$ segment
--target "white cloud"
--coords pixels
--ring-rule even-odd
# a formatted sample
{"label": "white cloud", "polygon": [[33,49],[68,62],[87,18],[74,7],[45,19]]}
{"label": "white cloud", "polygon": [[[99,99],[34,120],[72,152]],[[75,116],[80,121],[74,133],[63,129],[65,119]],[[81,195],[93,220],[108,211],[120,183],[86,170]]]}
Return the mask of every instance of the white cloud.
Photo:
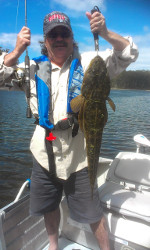
{"label": "white cloud", "polygon": [[40,48],[39,41],[43,40],[43,35],[32,35],[31,40],[31,46],[30,44],[31,49],[35,51],[39,51],[40,53]]}
{"label": "white cloud", "polygon": [[146,45],[150,46],[150,33],[149,32],[147,33],[143,34],[145,35],[140,35],[134,36],[134,41],[139,45],[143,47],[148,46]]}
{"label": "white cloud", "polygon": [[74,11],[81,12],[89,10],[90,11],[93,7],[93,6],[97,5],[101,10],[104,10],[105,8],[104,4],[104,0],[81,0],[83,1],[79,0],[73,0],[75,1],[65,0],[62,1],[58,0],[54,0],[55,3],[59,3],[58,4],[63,6],[64,7]]}
{"label": "white cloud", "polygon": [[150,70],[150,34],[149,32],[142,35],[138,35],[133,37],[133,40],[138,47],[139,51],[139,56],[136,62],[130,65],[129,69],[140,70]]}
{"label": "white cloud", "polygon": [[72,28],[77,27],[80,29],[83,29],[84,31],[88,31],[89,33],[90,29],[90,24],[88,23],[87,25],[82,23],[80,24],[72,24]]}
{"label": "white cloud", "polygon": [[150,30],[150,28],[148,26],[144,26],[143,29],[145,32],[149,32]]}
{"label": "white cloud", "polygon": [[[14,49],[16,43],[17,35],[16,33],[1,33],[0,36],[0,46],[3,48],[7,48],[11,50]],[[40,48],[39,41],[42,40],[43,40],[43,36],[39,34],[35,35],[33,34],[31,38],[31,43],[30,48],[34,51],[39,51],[40,53]]]}
{"label": "white cloud", "polygon": [[17,34],[13,33],[1,33],[0,36],[0,43],[1,47],[6,48],[10,49],[8,48],[14,48],[16,43]]}
{"label": "white cloud", "polygon": [[150,47],[144,47],[146,48],[139,47],[139,56],[136,62],[130,65],[128,69],[133,70],[150,70],[150,56],[149,58],[150,52]]}

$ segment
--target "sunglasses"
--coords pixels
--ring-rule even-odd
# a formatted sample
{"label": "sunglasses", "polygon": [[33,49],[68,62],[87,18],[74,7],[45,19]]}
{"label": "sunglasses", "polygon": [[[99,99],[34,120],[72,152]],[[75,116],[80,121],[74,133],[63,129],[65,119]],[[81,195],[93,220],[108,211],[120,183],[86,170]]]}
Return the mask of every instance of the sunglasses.
{"label": "sunglasses", "polygon": [[47,38],[54,39],[55,39],[59,36],[61,36],[61,38],[66,39],[64,38],[69,38],[71,36],[71,32],[67,29],[66,30],[56,31],[52,31],[47,34]]}

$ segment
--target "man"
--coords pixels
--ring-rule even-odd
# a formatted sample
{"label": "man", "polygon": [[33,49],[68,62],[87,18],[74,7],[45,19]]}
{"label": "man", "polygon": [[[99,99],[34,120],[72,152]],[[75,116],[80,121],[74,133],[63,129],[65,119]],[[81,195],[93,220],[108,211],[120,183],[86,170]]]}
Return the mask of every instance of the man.
{"label": "man", "polygon": [[[95,185],[92,200],[87,168],[86,150],[84,136],[77,128],[76,120],[70,112],[70,97],[77,95],[82,83],[83,74],[91,60],[96,54],[94,51],[85,53],[80,55],[74,40],[69,18],[63,13],[57,12],[53,12],[45,16],[43,28],[44,34],[44,44],[42,51],[46,55],[35,59],[30,63],[30,89],[31,93],[30,102],[31,110],[37,121],[37,125],[30,146],[33,156],[33,167],[31,181],[31,198],[30,213],[36,215],[44,215],[46,228],[48,233],[50,243],[49,250],[54,250],[58,249],[58,232],[60,217],[59,205],[62,197],[62,191],[64,190],[66,195],[71,217],[75,220],[82,223],[89,223],[93,232],[99,243],[100,249],[105,250],[110,250],[107,225],[101,209],[96,183]],[[104,16],[97,11],[91,15],[88,11],[86,14],[90,22],[91,32],[96,32],[113,46],[113,50],[108,50],[99,53],[106,63],[109,75],[111,78],[123,71],[130,63],[135,61],[138,55],[137,48],[133,42],[131,37],[125,38],[107,29]],[[0,79],[3,83],[14,71],[16,63],[19,57],[30,44],[30,30],[24,26],[18,35],[15,49],[11,53],[2,55],[0,59]],[[75,135],[71,136],[75,127]],[[71,91],[73,83],[75,90]],[[71,126],[67,125],[71,122]]]}

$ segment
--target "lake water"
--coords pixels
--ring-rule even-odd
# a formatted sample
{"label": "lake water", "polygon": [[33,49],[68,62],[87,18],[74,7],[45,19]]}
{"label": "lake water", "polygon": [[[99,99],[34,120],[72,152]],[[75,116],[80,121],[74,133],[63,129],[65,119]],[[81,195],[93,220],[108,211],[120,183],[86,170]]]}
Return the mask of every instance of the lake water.
{"label": "lake water", "polygon": [[[24,181],[30,177],[32,166],[32,158],[29,149],[30,140],[35,127],[33,118],[26,118],[26,105],[24,93],[15,91],[0,91],[0,207],[2,207],[14,199],[17,194],[19,189]],[[103,157],[114,158],[119,151],[136,151],[136,146],[133,140],[133,136],[139,133],[141,133],[150,139],[150,91],[132,90],[112,90],[110,95],[116,105],[116,112],[114,113],[108,105],[108,110],[109,118],[104,130],[101,151],[101,156]]]}

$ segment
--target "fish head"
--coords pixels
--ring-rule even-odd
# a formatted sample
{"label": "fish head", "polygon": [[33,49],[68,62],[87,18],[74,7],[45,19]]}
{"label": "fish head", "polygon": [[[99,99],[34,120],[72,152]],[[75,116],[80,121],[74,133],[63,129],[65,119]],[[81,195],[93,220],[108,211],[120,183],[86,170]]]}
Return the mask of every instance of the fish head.
{"label": "fish head", "polygon": [[89,98],[89,95],[90,97],[92,92],[92,97],[96,99],[102,97],[105,99],[106,99],[109,94],[110,90],[110,79],[107,70],[106,65],[104,61],[100,56],[96,56],[96,57],[92,59],[85,73],[83,80],[83,82],[81,92],[84,97]]}

